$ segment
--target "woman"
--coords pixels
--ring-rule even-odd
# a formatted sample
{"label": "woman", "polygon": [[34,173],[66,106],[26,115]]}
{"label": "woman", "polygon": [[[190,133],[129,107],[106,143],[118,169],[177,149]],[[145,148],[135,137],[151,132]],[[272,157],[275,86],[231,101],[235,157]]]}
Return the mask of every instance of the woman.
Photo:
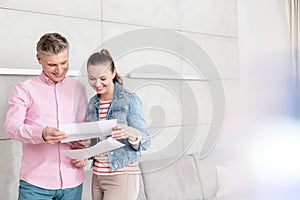
{"label": "woman", "polygon": [[[103,49],[100,53],[95,53],[91,55],[87,62],[88,80],[91,87],[98,93],[90,99],[88,107],[88,117],[90,121],[104,120],[109,119],[117,119],[118,123],[112,130],[111,137],[125,144],[125,146],[94,157],[92,184],[92,194],[93,200],[136,200],[139,190],[139,169],[138,162],[140,158],[140,150],[146,150],[150,145],[150,140],[143,114],[141,102],[137,95],[128,91],[122,87],[123,82],[117,71],[113,60],[110,54],[107,50]],[[106,138],[100,138],[101,141]]]}

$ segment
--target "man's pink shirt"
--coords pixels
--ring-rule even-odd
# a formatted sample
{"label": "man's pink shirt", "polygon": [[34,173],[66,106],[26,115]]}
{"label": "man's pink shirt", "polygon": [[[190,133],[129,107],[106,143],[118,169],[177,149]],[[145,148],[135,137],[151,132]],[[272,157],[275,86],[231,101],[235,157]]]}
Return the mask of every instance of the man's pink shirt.
{"label": "man's pink shirt", "polygon": [[5,126],[5,131],[8,137],[22,142],[23,155],[20,175],[20,179],[36,186],[47,189],[62,189],[74,187],[83,183],[84,177],[84,172],[82,168],[76,168],[72,163],[72,159],[61,154],[60,151],[64,149],[72,149],[68,143],[59,143],[52,145],[45,142],[42,137],[42,131],[44,127],[53,127],[59,129],[59,124],[84,122],[86,117],[87,99],[85,88],[80,82],[72,78],[68,77],[56,84],[52,81],[42,72],[40,76],[27,80],[22,83],[17,83],[8,102],[8,108]]}

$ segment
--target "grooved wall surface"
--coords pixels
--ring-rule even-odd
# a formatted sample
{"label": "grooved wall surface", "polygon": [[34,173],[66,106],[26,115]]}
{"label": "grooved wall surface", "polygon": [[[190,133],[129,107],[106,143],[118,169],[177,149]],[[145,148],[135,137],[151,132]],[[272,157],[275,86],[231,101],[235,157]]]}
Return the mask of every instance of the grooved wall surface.
{"label": "grooved wall surface", "polygon": [[[174,75],[205,76],[202,70],[207,66],[212,66],[218,73],[223,83],[225,96],[220,99],[226,101],[226,116],[230,116],[235,104],[239,81],[238,50],[237,0],[192,0],[182,1],[178,0],[150,1],[92,0],[88,1],[72,0],[61,1],[55,0],[30,0],[26,1],[18,0],[0,0],[0,68],[41,69],[35,57],[35,46],[40,37],[47,32],[59,32],[68,38],[71,45],[70,50],[70,70],[80,70],[85,75],[86,63],[88,56],[102,47],[109,47],[115,58],[118,71],[124,77],[125,87],[136,92],[140,97],[143,103],[146,118],[153,141],[150,150],[144,153],[143,159],[173,157],[182,153],[200,152],[212,122],[214,107],[210,90],[206,81],[159,79],[156,75]],[[15,83],[31,77],[22,75],[0,75],[1,88],[0,113],[0,151],[10,156],[1,156],[0,161],[4,167],[0,169],[0,193],[8,200],[17,199],[18,176],[21,157],[21,144],[15,141],[7,140],[3,130],[7,106],[7,100]],[[173,41],[178,47],[179,54],[169,49],[163,49],[159,43],[148,49],[139,42],[140,37],[146,42],[155,44],[155,38],[147,35],[137,35],[137,41],[126,40],[127,32],[138,30],[143,28],[166,29],[183,36],[183,41]],[[194,58],[204,58],[196,66],[188,60],[181,57],[180,52],[186,44],[185,40],[190,41],[201,49],[201,52],[189,52]],[[133,79],[127,77],[128,73],[140,73],[149,75],[152,79]],[[77,77],[87,86],[89,97],[94,94],[87,84],[86,76]],[[83,199],[90,199],[88,180]],[[123,47],[128,47],[127,51],[119,54]]]}

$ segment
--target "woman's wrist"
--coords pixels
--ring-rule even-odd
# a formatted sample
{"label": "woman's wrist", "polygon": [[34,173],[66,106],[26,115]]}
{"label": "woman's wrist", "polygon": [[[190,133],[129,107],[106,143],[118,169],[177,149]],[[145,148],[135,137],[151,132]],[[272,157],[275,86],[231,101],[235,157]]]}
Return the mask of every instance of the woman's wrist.
{"label": "woman's wrist", "polygon": [[136,142],[138,139],[138,137],[136,136],[129,136],[128,139],[130,142]]}
{"label": "woman's wrist", "polygon": [[140,141],[140,138],[137,136],[132,136],[128,138],[129,143],[134,146],[135,146],[139,145]]}

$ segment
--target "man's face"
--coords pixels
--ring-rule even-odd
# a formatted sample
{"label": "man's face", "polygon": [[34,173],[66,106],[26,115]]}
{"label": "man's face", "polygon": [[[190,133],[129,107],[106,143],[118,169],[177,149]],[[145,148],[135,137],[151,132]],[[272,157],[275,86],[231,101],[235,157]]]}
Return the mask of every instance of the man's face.
{"label": "man's face", "polygon": [[69,66],[68,59],[68,50],[65,50],[55,55],[41,54],[37,54],[37,56],[38,62],[42,65],[43,71],[46,76],[54,82],[56,83],[64,79],[68,70]]}

